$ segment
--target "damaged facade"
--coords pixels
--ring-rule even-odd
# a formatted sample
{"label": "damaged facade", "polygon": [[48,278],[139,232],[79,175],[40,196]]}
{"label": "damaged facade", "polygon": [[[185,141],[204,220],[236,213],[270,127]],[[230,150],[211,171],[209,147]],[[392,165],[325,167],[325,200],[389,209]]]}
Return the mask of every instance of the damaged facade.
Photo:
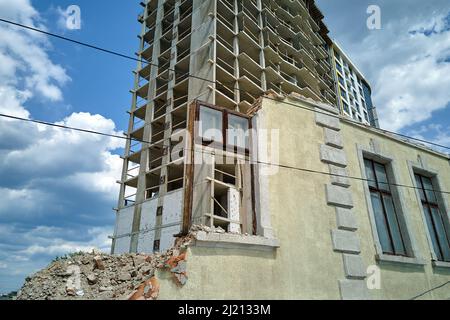
{"label": "damaged facade", "polygon": [[[145,8],[138,19],[142,26],[138,56],[142,60],[137,66],[128,134],[132,139],[125,148],[123,174],[120,182],[121,188],[117,210],[117,220],[112,249],[113,253],[164,251],[172,246],[174,241],[173,235],[186,230],[186,226],[182,227],[182,217],[186,210],[185,190],[189,186],[186,160],[190,155],[182,152],[177,157],[179,142],[185,138],[191,116],[188,106],[197,100],[236,112],[235,116],[223,114],[223,119],[229,119],[231,125],[247,125],[239,118],[248,113],[256,99],[268,90],[283,93],[295,92],[307,97],[332,104],[336,103],[335,86],[328,50],[330,40],[327,35],[328,31],[322,20],[323,16],[312,0],[288,1],[258,0],[254,1],[216,0],[151,0],[140,4]],[[235,212],[226,217],[224,210],[216,216],[213,211],[224,205],[224,193],[236,203],[238,190],[246,185],[241,195],[245,203],[240,210],[252,210],[250,171],[240,165],[236,153],[216,155],[214,159],[231,156],[237,164],[216,167],[208,174],[202,169],[201,175],[207,175],[215,181],[211,182],[217,192],[213,206],[210,199],[202,198],[199,206],[195,203],[193,218],[197,224],[220,225],[227,229],[229,222],[239,218]],[[241,221],[244,233],[255,233],[256,221]],[[235,189],[226,189],[217,182],[235,179]],[[207,218],[204,214],[215,215],[217,218]],[[230,228],[238,229],[235,222]],[[227,219],[219,224],[220,217]],[[194,193],[194,203],[199,198]]]}
{"label": "damaged facade", "polygon": [[[252,159],[257,232],[252,234],[198,232],[188,248],[188,264],[189,281],[181,288],[166,280],[168,276],[163,272],[156,273],[161,282],[160,299],[409,299],[430,291],[419,298],[426,299],[450,299],[450,288],[442,285],[450,280],[449,216],[450,184],[449,156],[395,137],[380,130],[354,122],[343,116],[338,116],[336,108],[294,95],[281,98],[274,94],[261,99],[251,120],[258,134],[264,130],[279,130],[279,144],[267,148]],[[251,219],[252,212],[240,211]]]}
{"label": "damaged facade", "polygon": [[[129,132],[130,139],[126,148],[116,224],[112,247],[112,254],[164,252],[174,246],[176,239],[201,226],[187,249],[186,268],[190,279],[182,286],[173,281],[173,274],[157,270],[155,276],[160,283],[159,296],[164,299],[355,299],[410,298],[450,280],[450,258],[446,257],[449,243],[448,195],[438,190],[450,190],[449,157],[394,137],[372,127],[355,123],[341,115],[336,101],[335,84],[329,58],[329,40],[322,15],[312,1],[277,1],[153,0],[143,4],[140,57],[147,61],[139,64],[136,74]],[[380,270],[380,287],[369,291],[368,270]],[[436,193],[434,198],[423,198],[417,181],[422,187],[430,181]],[[425,298],[450,298],[450,290],[443,288],[430,292]],[[417,187],[403,189],[395,184]],[[374,178],[376,185],[366,183]]]}

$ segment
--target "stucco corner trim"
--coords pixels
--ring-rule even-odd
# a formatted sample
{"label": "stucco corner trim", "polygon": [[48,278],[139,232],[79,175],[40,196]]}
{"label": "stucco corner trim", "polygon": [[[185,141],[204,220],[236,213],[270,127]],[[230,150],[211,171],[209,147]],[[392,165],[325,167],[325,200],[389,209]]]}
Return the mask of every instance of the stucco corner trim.
{"label": "stucco corner trim", "polygon": [[387,263],[402,264],[414,266],[424,266],[428,264],[428,263],[425,259],[421,258],[406,257],[400,256],[393,256],[382,254],[377,254],[376,256],[376,260],[380,263]]}
{"label": "stucco corner trim", "polygon": [[225,234],[209,233],[202,231],[196,234],[194,246],[199,247],[234,249],[254,250],[259,251],[271,251],[275,250],[280,247],[279,239],[272,239],[256,236],[247,236],[235,234]]}

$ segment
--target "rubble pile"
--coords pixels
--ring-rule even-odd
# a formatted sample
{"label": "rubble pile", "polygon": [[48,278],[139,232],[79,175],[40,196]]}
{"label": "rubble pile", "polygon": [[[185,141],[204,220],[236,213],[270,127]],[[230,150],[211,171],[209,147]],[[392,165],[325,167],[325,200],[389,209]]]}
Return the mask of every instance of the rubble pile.
{"label": "rubble pile", "polygon": [[159,283],[155,275],[156,270],[166,270],[172,273],[174,281],[180,286],[184,286],[188,280],[187,271],[187,246],[195,239],[198,232],[202,232],[223,234],[227,232],[221,228],[212,228],[204,226],[193,226],[188,236],[177,239],[175,246],[165,253],[149,255],[140,254],[108,255],[94,251],[90,253],[75,253],[59,259],[34,275],[27,278],[24,285],[17,295],[16,300],[157,300],[159,292]]}
{"label": "rubble pile", "polygon": [[189,236],[177,241],[175,247],[162,254],[145,255],[141,254],[128,254],[115,256],[100,253],[94,251],[90,253],[76,253],[57,260],[31,277],[27,278],[24,285],[17,295],[16,300],[157,300],[159,292],[159,284],[154,272],[158,269],[166,269],[172,273],[176,282],[181,286],[187,282],[186,261],[186,246],[193,238]]}

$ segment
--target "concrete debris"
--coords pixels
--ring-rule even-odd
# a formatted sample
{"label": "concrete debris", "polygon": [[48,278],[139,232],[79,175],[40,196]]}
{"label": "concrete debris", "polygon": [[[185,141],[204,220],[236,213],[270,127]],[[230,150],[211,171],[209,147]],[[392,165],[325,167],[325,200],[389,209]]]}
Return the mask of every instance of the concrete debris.
{"label": "concrete debris", "polygon": [[94,257],[95,267],[94,269],[103,270],[105,270],[105,266],[103,262],[102,257],[99,255],[97,255]]}
{"label": "concrete debris", "polygon": [[96,284],[97,283],[97,279],[98,280],[96,275],[92,273],[91,273],[87,275],[87,279],[89,284],[92,285]]}
{"label": "concrete debris", "polygon": [[196,226],[192,226],[189,233],[195,237],[196,233],[202,231],[208,233],[214,233],[221,234],[225,234],[226,232],[223,228],[219,227],[210,227],[202,225],[194,225]]}
{"label": "concrete debris", "polygon": [[[189,244],[195,238],[192,232],[187,237],[178,238],[174,247],[166,252],[151,255],[137,254],[128,254],[117,256],[108,255],[97,252],[87,253],[77,253],[58,259],[46,268],[27,278],[25,283],[17,295],[16,300],[157,300],[159,294],[160,284],[154,274],[158,268],[172,273],[175,282],[181,286],[185,285],[188,279],[187,270],[187,256],[186,249]],[[196,231],[205,231],[201,227]]]}

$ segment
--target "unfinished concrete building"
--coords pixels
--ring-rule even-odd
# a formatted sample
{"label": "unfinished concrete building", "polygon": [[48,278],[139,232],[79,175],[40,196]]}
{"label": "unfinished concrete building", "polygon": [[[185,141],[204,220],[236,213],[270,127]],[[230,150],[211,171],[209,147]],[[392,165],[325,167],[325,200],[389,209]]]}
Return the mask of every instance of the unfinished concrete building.
{"label": "unfinished concrete building", "polygon": [[139,20],[142,24],[141,45],[138,55],[142,60],[136,71],[128,134],[130,138],[126,148],[112,252],[116,254],[132,252],[151,253],[170,249],[178,238],[185,244],[178,247],[181,265],[165,263],[178,272],[178,283],[173,282],[174,272],[157,271],[155,278],[160,284],[160,299],[411,299],[415,297],[446,300],[450,293],[442,284],[450,280],[449,156],[440,153],[349,118],[337,105],[327,51],[327,30],[321,21],[322,15],[312,1],[226,0],[153,0],[142,4],[144,11]]}
{"label": "unfinished concrete building", "polygon": [[[328,31],[322,20],[323,16],[312,0],[280,1],[266,0],[150,0],[142,3],[143,12],[138,19],[142,26],[138,56],[141,60],[135,72],[135,81],[128,134],[134,140],[126,145],[117,216],[117,220],[112,249],[113,253],[158,251],[167,249],[174,243],[174,235],[183,230],[182,217],[189,202],[186,198],[187,170],[195,170],[186,164],[188,142],[186,136],[190,117],[204,117],[212,121],[223,121],[230,127],[245,129],[252,126],[247,115],[256,99],[269,90],[279,93],[297,93],[305,97],[336,105],[335,87],[328,52],[330,41],[327,35]],[[244,150],[235,144],[232,152],[217,153],[210,159],[213,165],[206,168],[195,167],[196,182],[202,183],[202,178],[208,178],[209,184],[200,185],[199,193],[192,190],[194,207],[191,219],[193,223],[221,226],[226,229],[255,234],[257,230],[254,196],[257,191],[252,189],[251,168],[239,166],[239,159],[249,157],[249,150]],[[188,107],[194,100],[220,106],[224,110],[216,110],[198,107],[189,114]],[[234,204],[240,203],[241,208],[229,208]],[[249,144],[249,137],[241,137]],[[228,140],[225,134],[220,142]],[[203,197],[206,191],[211,197]],[[254,213],[244,215],[242,211]],[[180,143],[185,145],[179,150]]]}

